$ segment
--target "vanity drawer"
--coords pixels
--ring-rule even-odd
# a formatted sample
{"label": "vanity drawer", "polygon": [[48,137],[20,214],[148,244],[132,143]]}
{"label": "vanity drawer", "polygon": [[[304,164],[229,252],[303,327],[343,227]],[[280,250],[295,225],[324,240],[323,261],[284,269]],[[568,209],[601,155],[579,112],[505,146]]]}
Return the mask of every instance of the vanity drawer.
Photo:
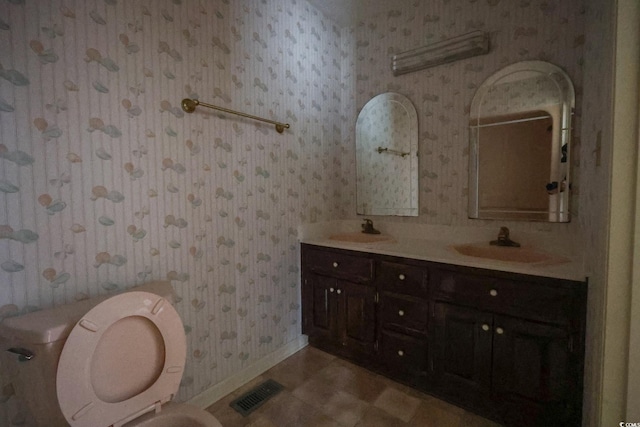
{"label": "vanity drawer", "polygon": [[316,273],[358,282],[363,282],[370,281],[373,276],[373,260],[366,257],[324,250],[311,249],[307,248],[303,253],[303,266]]}
{"label": "vanity drawer", "polygon": [[428,363],[427,354],[427,342],[423,339],[419,339],[387,331],[381,332],[381,355],[385,364],[389,368],[397,372],[408,372],[416,374],[423,374],[427,372]]}
{"label": "vanity drawer", "polygon": [[377,280],[382,290],[400,294],[411,295],[422,297],[428,297],[427,279],[428,277],[428,270],[425,268],[397,263],[383,261],[379,263],[377,271]]}
{"label": "vanity drawer", "polygon": [[432,285],[432,293],[434,298],[439,300],[456,303],[457,304],[473,306],[479,308],[486,308],[493,303],[492,298],[492,291],[495,287],[498,280],[490,277],[470,275],[448,271],[439,271],[437,278]]}
{"label": "vanity drawer", "polygon": [[390,327],[393,328],[406,329],[423,334],[427,332],[428,310],[428,303],[411,297],[391,296],[384,294],[381,297],[381,321],[384,328]]}
{"label": "vanity drawer", "polygon": [[575,315],[574,304],[574,294],[571,289],[527,281],[501,279],[480,275],[470,275],[446,271],[438,273],[438,278],[433,285],[433,295],[435,299],[473,307],[479,309],[538,321],[565,324]]}
{"label": "vanity drawer", "polygon": [[571,289],[524,281],[500,281],[495,285],[495,290],[498,294],[494,303],[498,306],[492,310],[495,312],[543,322],[562,324],[568,324],[576,315],[577,299],[575,293]]}

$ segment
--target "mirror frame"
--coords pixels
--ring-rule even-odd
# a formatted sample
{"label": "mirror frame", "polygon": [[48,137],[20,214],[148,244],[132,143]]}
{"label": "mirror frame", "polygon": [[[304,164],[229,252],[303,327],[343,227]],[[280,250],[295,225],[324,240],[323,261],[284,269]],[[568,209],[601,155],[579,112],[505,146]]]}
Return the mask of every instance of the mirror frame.
{"label": "mirror frame", "polygon": [[[493,219],[554,222],[569,222],[571,218],[570,213],[570,164],[572,117],[575,107],[575,91],[569,76],[557,66],[543,61],[522,61],[502,68],[485,80],[477,90],[471,102],[469,128],[469,182],[468,217],[474,219]],[[555,84],[561,103],[536,104],[516,112],[506,111],[497,116],[501,116],[513,113],[524,114],[536,111],[546,111],[553,119],[552,147],[550,160],[551,170],[548,183],[556,183],[560,190],[555,194],[549,194],[549,209],[544,211],[526,211],[515,209],[488,209],[484,210],[479,207],[479,152],[481,119],[489,119],[492,115],[482,114],[482,109],[486,104],[486,96],[493,88],[502,83],[517,82],[532,78],[545,76]],[[522,74],[527,79],[518,79],[517,74]]]}
{"label": "mirror frame", "polygon": [[[418,170],[419,166],[418,157],[418,122],[416,109],[411,101],[403,95],[392,92],[387,92],[375,96],[366,103],[358,115],[355,128],[356,142],[356,213],[360,215],[384,215],[407,216],[418,216],[419,212],[418,198],[419,190]],[[363,148],[365,136],[361,130],[368,120],[367,113],[382,102],[395,103],[404,110],[410,128],[404,130],[408,140],[402,142],[403,147],[409,146],[409,151],[404,150],[398,151],[399,145],[392,142],[385,148],[380,147],[376,150],[380,156],[389,156],[394,159],[401,158],[409,161],[409,179],[405,182],[409,187],[408,192],[409,206],[382,207],[371,203],[370,197],[367,197],[368,192],[362,188],[364,176],[362,172],[362,158],[357,155]],[[379,182],[385,182],[385,177],[379,177]],[[380,151],[389,151],[384,153]]]}

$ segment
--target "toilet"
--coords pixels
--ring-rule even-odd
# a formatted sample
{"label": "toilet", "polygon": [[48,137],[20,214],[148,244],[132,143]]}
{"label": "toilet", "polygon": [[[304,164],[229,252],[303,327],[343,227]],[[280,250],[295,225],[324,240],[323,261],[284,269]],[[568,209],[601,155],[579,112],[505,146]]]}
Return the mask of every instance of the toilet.
{"label": "toilet", "polygon": [[6,319],[0,325],[0,338],[4,352],[3,364],[7,363],[16,376],[13,382],[17,397],[23,401],[37,426],[59,427],[222,427],[213,415],[195,406],[171,402],[178,390],[184,369],[186,353],[186,340],[181,319],[172,305],[173,289],[168,281],[155,281],[111,297],[100,297]]}

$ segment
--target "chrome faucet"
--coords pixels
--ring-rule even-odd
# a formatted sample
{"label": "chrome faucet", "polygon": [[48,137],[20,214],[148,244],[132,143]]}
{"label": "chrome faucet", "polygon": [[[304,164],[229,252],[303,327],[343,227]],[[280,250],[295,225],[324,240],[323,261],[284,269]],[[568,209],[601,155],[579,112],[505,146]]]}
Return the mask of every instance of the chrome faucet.
{"label": "chrome faucet", "polygon": [[498,236],[497,240],[490,241],[490,245],[502,246],[507,247],[520,247],[520,244],[511,240],[509,236],[511,231],[506,227],[501,227]]}
{"label": "chrome faucet", "polygon": [[365,223],[361,224],[362,229],[362,233],[369,234],[381,234],[381,232],[373,227],[373,223],[372,220],[368,219],[364,219]]}

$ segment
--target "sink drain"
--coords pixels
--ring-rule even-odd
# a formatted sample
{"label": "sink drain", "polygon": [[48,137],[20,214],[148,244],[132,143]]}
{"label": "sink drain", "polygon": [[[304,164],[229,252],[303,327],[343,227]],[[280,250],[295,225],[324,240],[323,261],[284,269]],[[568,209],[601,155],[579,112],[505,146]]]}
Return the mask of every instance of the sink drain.
{"label": "sink drain", "polygon": [[268,400],[282,390],[285,387],[273,380],[269,379],[248,392],[244,394],[230,403],[231,407],[244,416],[246,416],[258,408]]}

